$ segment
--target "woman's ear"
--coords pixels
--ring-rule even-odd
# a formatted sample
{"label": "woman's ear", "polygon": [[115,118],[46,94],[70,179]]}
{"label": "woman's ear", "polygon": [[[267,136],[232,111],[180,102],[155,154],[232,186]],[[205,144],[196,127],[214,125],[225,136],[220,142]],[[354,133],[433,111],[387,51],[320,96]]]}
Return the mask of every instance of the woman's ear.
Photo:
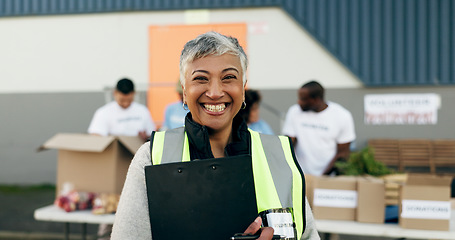
{"label": "woman's ear", "polygon": [[243,102],[245,102],[245,92],[247,88],[247,84],[248,80],[246,80],[243,87]]}

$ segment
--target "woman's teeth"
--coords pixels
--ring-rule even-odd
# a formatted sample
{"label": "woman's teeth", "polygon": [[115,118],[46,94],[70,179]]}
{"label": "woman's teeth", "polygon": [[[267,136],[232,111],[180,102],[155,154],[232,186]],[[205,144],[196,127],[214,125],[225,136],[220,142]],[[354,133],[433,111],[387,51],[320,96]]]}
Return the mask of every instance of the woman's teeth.
{"label": "woman's teeth", "polygon": [[204,104],[205,109],[209,110],[207,111],[216,112],[220,112],[224,110],[225,110],[226,107],[225,104],[220,104],[214,105]]}

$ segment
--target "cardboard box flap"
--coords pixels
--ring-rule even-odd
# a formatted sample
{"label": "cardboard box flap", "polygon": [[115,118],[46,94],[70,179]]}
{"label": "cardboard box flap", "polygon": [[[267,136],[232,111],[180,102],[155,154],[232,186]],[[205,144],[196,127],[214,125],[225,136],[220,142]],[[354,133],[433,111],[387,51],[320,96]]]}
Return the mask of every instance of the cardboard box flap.
{"label": "cardboard box flap", "polygon": [[74,151],[87,152],[103,152],[116,138],[112,136],[99,136],[86,134],[66,133],[59,133],[54,136],[43,144],[38,150],[39,151],[46,149],[57,149]]}
{"label": "cardboard box flap", "polygon": [[358,177],[357,181],[364,181],[373,183],[384,184],[384,180],[380,178],[375,177],[370,175],[365,175]]}
{"label": "cardboard box flap", "polygon": [[353,176],[339,176],[335,177],[327,176],[317,176],[317,181],[314,186],[316,187],[314,188],[331,189],[351,190],[355,190],[356,188],[357,181],[357,177]]}
{"label": "cardboard box flap", "polygon": [[451,185],[452,179],[451,177],[447,176],[430,176],[426,175],[410,174],[407,180],[406,185],[413,185],[434,186],[447,186]]}
{"label": "cardboard box flap", "polygon": [[136,136],[117,136],[117,137],[122,145],[125,146],[130,153],[134,155],[136,152],[143,144],[144,143],[142,139]]}

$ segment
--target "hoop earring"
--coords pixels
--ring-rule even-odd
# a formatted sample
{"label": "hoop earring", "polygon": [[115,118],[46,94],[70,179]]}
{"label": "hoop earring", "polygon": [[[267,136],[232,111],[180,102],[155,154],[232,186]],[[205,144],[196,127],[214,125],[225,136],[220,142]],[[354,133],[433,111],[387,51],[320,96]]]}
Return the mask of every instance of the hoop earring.
{"label": "hoop earring", "polygon": [[185,110],[189,110],[188,107],[188,105],[184,103],[182,103],[182,108]]}
{"label": "hoop earring", "polygon": [[245,109],[246,107],[246,103],[244,100],[242,103],[241,109]]}

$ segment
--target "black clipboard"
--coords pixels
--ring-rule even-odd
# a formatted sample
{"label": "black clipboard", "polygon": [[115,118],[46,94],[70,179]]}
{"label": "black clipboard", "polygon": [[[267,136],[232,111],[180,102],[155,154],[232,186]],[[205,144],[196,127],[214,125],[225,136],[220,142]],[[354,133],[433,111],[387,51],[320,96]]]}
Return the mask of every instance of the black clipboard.
{"label": "black clipboard", "polygon": [[243,232],[254,220],[258,215],[255,192],[251,156],[247,155],[240,155],[231,157],[201,160],[146,166],[145,171],[149,212],[153,239],[159,240],[176,239],[198,240],[229,239],[236,233]]}

